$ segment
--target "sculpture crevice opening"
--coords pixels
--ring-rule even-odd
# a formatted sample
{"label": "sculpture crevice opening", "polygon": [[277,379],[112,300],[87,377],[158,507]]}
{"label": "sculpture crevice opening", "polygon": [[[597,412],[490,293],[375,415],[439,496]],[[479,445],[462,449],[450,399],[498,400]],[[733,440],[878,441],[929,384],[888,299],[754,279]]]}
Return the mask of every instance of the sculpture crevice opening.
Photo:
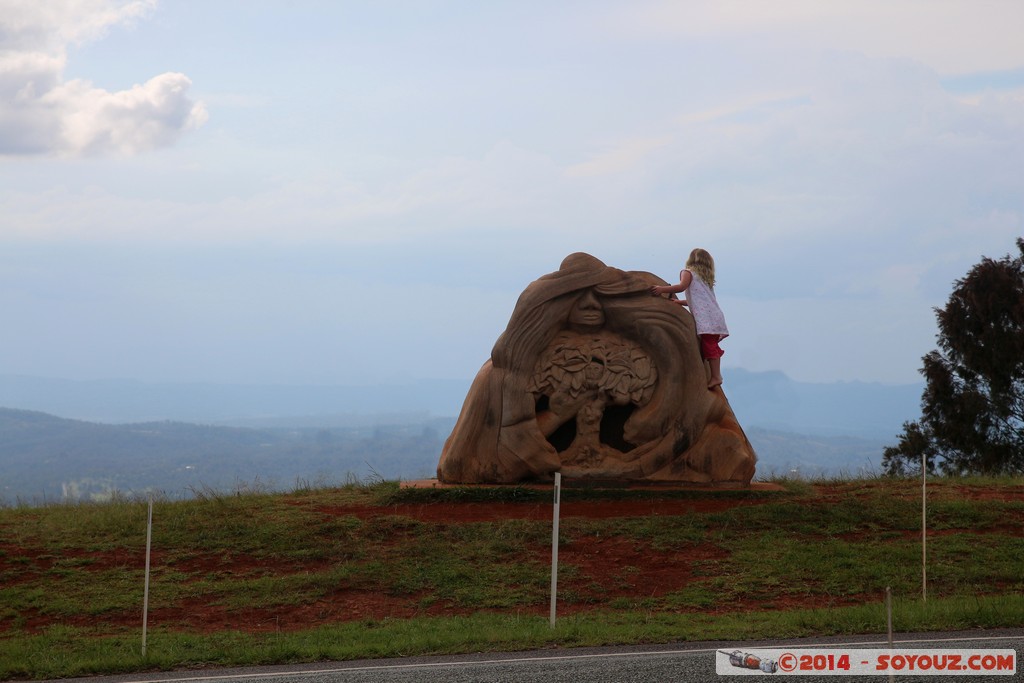
{"label": "sculpture crevice opening", "polygon": [[625,406],[611,406],[606,409],[601,424],[601,442],[625,454],[634,449],[636,445],[627,441],[624,436],[624,426],[634,411],[633,404]]}

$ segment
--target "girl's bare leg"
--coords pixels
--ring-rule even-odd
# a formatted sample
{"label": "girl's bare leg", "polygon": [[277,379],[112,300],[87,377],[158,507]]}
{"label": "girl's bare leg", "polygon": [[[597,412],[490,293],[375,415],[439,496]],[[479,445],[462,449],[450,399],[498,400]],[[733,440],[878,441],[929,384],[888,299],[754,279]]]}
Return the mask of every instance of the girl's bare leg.
{"label": "girl's bare leg", "polygon": [[708,388],[711,389],[722,384],[724,380],[721,374],[721,358],[713,358],[708,360],[711,376],[708,384]]}

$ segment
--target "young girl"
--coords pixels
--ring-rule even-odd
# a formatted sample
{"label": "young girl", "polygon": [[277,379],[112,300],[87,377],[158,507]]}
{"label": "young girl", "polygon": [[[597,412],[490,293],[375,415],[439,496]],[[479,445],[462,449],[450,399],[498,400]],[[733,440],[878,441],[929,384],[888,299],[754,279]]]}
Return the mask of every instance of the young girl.
{"label": "young girl", "polygon": [[721,373],[721,357],[725,354],[718,343],[729,335],[724,316],[717,302],[713,288],[715,283],[714,260],[706,250],[698,248],[693,250],[686,262],[685,268],[680,273],[680,281],[677,285],[654,286],[650,288],[651,295],[659,296],[664,294],[685,292],[687,298],[673,302],[680,305],[689,306],[695,320],[702,357],[708,361],[711,372],[708,388],[712,389],[724,383]]}

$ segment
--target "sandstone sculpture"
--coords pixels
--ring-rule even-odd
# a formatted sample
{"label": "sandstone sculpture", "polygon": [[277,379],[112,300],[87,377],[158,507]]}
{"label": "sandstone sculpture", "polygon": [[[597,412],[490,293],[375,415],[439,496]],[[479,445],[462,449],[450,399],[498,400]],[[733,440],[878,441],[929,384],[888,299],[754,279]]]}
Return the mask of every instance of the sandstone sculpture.
{"label": "sandstone sculpture", "polygon": [[666,283],[650,273],[618,270],[585,253],[568,255],[558,271],[535,280],[522,293],[507,326],[471,386],[455,428],[445,444],[438,467],[438,480],[447,483],[511,483],[549,480],[556,471],[571,477],[636,481],[686,482],[719,485],[748,485],[753,476],[756,457],[721,388],[707,390],[706,367],[700,356],[693,319],[688,310],[648,293],[650,285]]}

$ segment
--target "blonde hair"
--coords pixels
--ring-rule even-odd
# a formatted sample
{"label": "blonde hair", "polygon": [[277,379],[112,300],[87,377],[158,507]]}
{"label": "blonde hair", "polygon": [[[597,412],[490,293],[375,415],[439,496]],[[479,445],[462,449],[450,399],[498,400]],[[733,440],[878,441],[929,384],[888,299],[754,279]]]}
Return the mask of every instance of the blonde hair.
{"label": "blonde hair", "polygon": [[686,268],[696,275],[710,287],[713,288],[715,284],[715,269],[714,260],[708,251],[700,248],[695,248],[690,254],[686,262]]}

